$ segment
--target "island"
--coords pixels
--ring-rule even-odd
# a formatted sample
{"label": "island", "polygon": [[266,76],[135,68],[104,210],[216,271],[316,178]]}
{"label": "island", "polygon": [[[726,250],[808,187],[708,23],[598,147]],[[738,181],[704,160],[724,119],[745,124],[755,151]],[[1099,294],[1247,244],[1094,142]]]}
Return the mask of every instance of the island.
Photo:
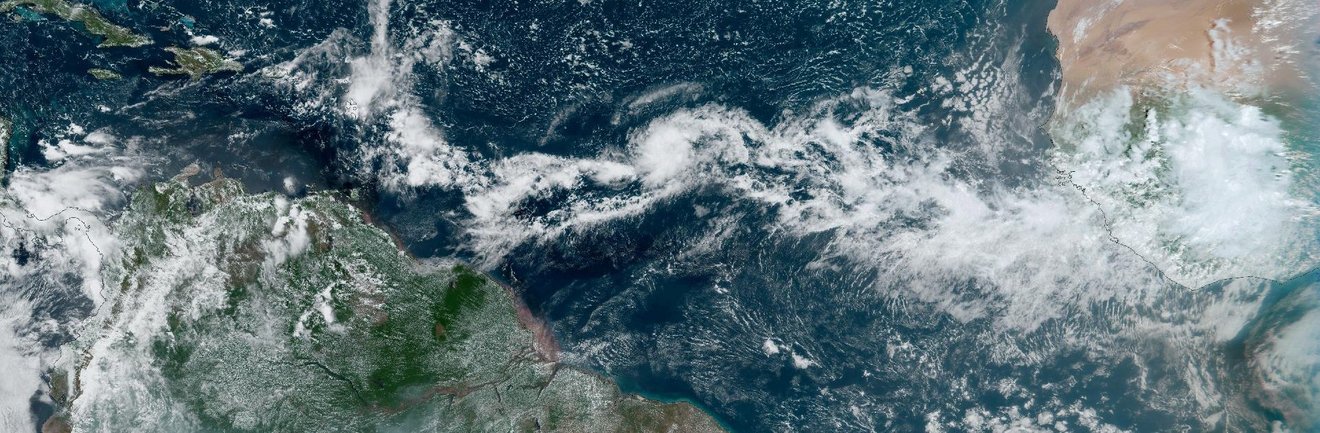
{"label": "island", "polygon": [[164,49],[174,55],[174,67],[170,68],[151,66],[148,71],[157,75],[186,75],[196,80],[205,75],[224,71],[239,72],[243,70],[243,66],[236,61],[226,58],[222,55],[210,49],[202,47],[185,48],[175,47],[169,47]]}
{"label": "island", "polygon": [[18,7],[26,7],[37,13],[53,15],[69,22],[81,24],[86,32],[104,38],[98,46],[103,48],[110,47],[138,47],[151,44],[152,40],[146,36],[140,35],[127,28],[111,22],[90,6],[73,3],[63,0],[9,0],[0,3],[0,12],[8,12]]}
{"label": "island", "polygon": [[98,80],[117,80],[123,77],[117,72],[112,70],[100,68],[90,68],[87,72],[91,75]]}
{"label": "island", "polygon": [[12,131],[12,122],[0,115],[0,186],[5,180],[8,164],[9,141]]}

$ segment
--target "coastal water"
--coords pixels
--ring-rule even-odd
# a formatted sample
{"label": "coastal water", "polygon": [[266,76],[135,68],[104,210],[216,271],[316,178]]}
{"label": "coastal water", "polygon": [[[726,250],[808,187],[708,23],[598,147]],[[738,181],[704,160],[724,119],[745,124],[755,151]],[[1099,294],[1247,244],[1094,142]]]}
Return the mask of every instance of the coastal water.
{"label": "coastal water", "polygon": [[[284,1],[256,7],[221,2],[179,2],[145,11],[102,5],[109,16],[148,31],[162,45],[212,35],[246,70],[196,80],[163,80],[142,73],[160,54],[88,55],[92,41],[49,26],[0,25],[0,112],[17,123],[10,166],[57,170],[75,165],[47,156],[52,142],[86,140],[90,130],[118,137],[107,160],[144,171],[137,183],[170,177],[194,161],[242,181],[252,190],[296,195],[322,189],[357,192],[374,216],[418,258],[452,258],[473,264],[511,286],[558,337],[565,361],[602,372],[627,391],[700,405],[735,431],[984,431],[1004,428],[1169,431],[1217,427],[1249,429],[1288,418],[1261,370],[1302,377],[1313,367],[1258,359],[1286,359],[1275,334],[1306,340],[1311,276],[1285,283],[1260,278],[1187,284],[1245,274],[1283,280],[1313,266],[1306,114],[1289,117],[1208,91],[1152,111],[1120,96],[1094,105],[1093,115],[1055,129],[1078,134],[1050,136],[1059,91],[1057,40],[1044,26],[1054,1],[578,2]],[[106,83],[87,76],[85,68],[113,66],[130,78]],[[1261,205],[1219,212],[1215,206],[1265,196]],[[1246,229],[1239,216],[1283,228]]]}
{"label": "coastal water", "polygon": [[[630,217],[568,229],[556,237],[525,243],[498,257],[474,257],[457,222],[441,217],[462,202],[442,194],[386,200],[379,213],[401,231],[414,253],[493,261],[493,273],[518,288],[534,310],[551,321],[569,360],[608,373],[630,392],[696,402],[739,431],[794,430],[923,430],[930,414],[973,407],[1008,408],[1036,397],[997,395],[994,384],[1009,379],[1026,389],[1067,376],[986,363],[982,339],[992,333],[987,323],[963,323],[927,308],[908,306],[874,289],[881,274],[828,255],[833,240],[827,233],[799,236],[775,227],[775,209],[744,201],[712,180],[697,179],[694,187]],[[564,5],[511,8],[480,4],[459,6],[455,27],[483,36],[483,42],[504,49],[496,58],[555,64],[556,47],[505,28],[531,20],[548,29],[581,27],[632,39],[633,48],[601,59],[593,80],[568,72],[537,70],[537,80],[556,83],[525,88],[514,70],[507,86],[450,84],[446,96],[446,138],[501,158],[532,152],[587,158],[628,141],[628,135],[665,113],[713,104],[744,109],[751,118],[773,129],[818,102],[866,86],[914,96],[900,107],[925,129],[919,136],[877,137],[867,141],[868,152],[902,159],[909,139],[950,150],[992,145],[1003,149],[1000,162],[962,161],[957,169],[1010,185],[1040,183],[1049,142],[1041,127],[1048,117],[1055,72],[1052,38],[1043,28],[1051,3],[954,2],[826,5],[810,3],[768,4],[752,2],[699,7],[651,2],[638,11]],[[972,104],[997,104],[987,122],[958,122],[972,115],[946,107],[924,88],[937,79],[1002,67],[1016,73],[981,77],[983,91],[1001,93],[968,98]],[[599,186],[597,191],[559,191],[520,203],[516,212],[534,217],[556,212],[566,195],[583,195],[582,201],[607,200],[620,192]],[[968,395],[958,400],[947,394],[949,380],[960,380]],[[1094,395],[1098,390],[1079,387],[1060,395],[1069,399]],[[835,115],[846,120],[869,108],[844,106]],[[493,23],[476,17],[506,15],[515,17]],[[458,84],[469,82],[462,72],[447,78]],[[902,353],[914,347],[932,354]],[[1162,422],[1158,415],[1131,414]],[[1025,372],[1038,377],[1017,382]]]}

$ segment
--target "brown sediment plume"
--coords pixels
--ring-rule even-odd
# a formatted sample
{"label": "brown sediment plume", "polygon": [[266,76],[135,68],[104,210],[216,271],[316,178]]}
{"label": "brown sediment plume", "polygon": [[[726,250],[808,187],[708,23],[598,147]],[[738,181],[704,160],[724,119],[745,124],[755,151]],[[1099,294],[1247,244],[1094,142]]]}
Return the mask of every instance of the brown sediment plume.
{"label": "brown sediment plume", "polygon": [[[546,362],[557,363],[560,359],[559,354],[560,348],[551,328],[544,318],[539,317],[528,307],[519,294],[512,286],[502,283],[491,275],[482,273],[486,279],[502,287],[514,305],[518,322],[533,334],[533,349],[539,360]],[[368,200],[353,198],[351,193],[344,200],[353,206],[358,212],[364,223],[380,229],[388,235],[398,250],[414,261],[419,260],[410,250],[399,234],[391,227],[375,219],[368,205]],[[442,325],[437,324],[435,331],[437,337],[443,334],[445,330]]]}
{"label": "brown sediment plume", "polygon": [[558,362],[560,348],[551,328],[546,320],[534,314],[521,297],[511,286],[498,282],[493,278],[489,278],[502,286],[513,301],[517,315],[518,322],[533,334],[533,347],[540,360],[547,362]]}
{"label": "brown sediment plume", "polygon": [[1277,0],[1060,0],[1048,18],[1047,27],[1058,39],[1058,56],[1062,71],[1061,106],[1083,103],[1091,97],[1122,86],[1143,87],[1151,85],[1208,87],[1233,95],[1248,96],[1299,82],[1301,73],[1288,56],[1287,37],[1291,27],[1277,25]]}

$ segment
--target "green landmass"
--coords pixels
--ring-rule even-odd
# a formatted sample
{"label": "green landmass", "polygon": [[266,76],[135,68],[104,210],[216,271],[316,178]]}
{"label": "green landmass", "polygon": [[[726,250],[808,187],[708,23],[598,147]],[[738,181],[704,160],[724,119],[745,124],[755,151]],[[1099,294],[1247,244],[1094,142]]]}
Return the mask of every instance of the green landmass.
{"label": "green landmass", "polygon": [[21,6],[42,14],[54,15],[69,22],[81,24],[86,32],[104,38],[98,47],[138,47],[151,44],[151,39],[143,35],[136,34],[132,30],[115,24],[111,22],[90,6],[73,3],[63,0],[10,0],[0,3],[0,12],[9,12]]}
{"label": "green landmass", "polygon": [[149,71],[154,74],[161,75],[187,75],[196,80],[204,75],[225,71],[239,72],[243,69],[242,65],[236,61],[228,59],[215,51],[202,47],[186,48],[174,47],[164,48],[174,55],[173,68],[157,67],[150,67]]}
{"label": "green landmass", "polygon": [[221,178],[190,187],[192,170],[174,180],[140,189],[114,228],[121,242],[115,265],[105,272],[106,298],[87,335],[68,349],[76,360],[71,373],[53,372],[52,394],[62,407],[51,428],[96,431],[315,432],[329,431],[526,432],[705,432],[721,430],[708,415],[685,403],[662,403],[624,394],[609,380],[557,363],[553,342],[507,289],[461,263],[420,263],[401,252],[388,234],[364,221],[362,213],[330,193],[291,200],[274,194],[247,195],[236,181]]}
{"label": "green landmass", "polygon": [[99,80],[117,80],[123,78],[120,74],[115,71],[106,69],[97,68],[93,68],[86,71],[95,78]]}

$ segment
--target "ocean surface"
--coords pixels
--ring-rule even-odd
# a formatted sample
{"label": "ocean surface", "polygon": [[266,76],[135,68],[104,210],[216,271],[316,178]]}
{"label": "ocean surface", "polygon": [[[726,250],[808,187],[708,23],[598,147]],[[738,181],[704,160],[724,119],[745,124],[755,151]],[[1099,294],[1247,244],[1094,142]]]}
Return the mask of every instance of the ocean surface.
{"label": "ocean surface", "polygon": [[[298,196],[321,190],[354,191],[372,216],[418,259],[461,259],[509,285],[552,327],[566,362],[603,373],[630,393],[694,403],[735,431],[1260,431],[1264,428],[1314,429],[1317,372],[1316,191],[1312,95],[1302,94],[1289,105],[1192,88],[1160,93],[1156,103],[1120,91],[1055,117],[1060,81],[1057,38],[1045,28],[1054,1],[752,1],[702,2],[387,0],[106,2],[91,3],[107,17],[150,36],[158,46],[204,44],[244,64],[243,72],[170,80],[147,72],[168,58],[160,49],[96,48],[96,41],[49,16],[26,13],[0,27],[0,115],[13,121],[5,192],[40,221],[71,207],[110,222],[134,186],[171,177],[189,164],[220,170],[249,189]],[[26,230],[49,230],[56,243],[13,246],[2,293],[16,305],[3,312],[14,331],[0,342],[26,348],[0,360],[40,375],[97,304],[78,236],[99,240],[96,222],[74,232],[33,222]],[[34,377],[10,385],[39,390],[21,398],[44,419],[54,410]],[[124,79],[98,82],[86,69],[116,69]]]}

